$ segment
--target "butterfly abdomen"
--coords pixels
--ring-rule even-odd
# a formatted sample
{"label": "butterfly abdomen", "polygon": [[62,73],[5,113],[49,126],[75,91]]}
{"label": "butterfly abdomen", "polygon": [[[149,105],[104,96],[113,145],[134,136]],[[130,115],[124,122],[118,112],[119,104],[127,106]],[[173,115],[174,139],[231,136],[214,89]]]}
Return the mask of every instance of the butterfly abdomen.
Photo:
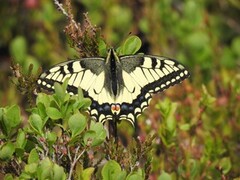
{"label": "butterfly abdomen", "polygon": [[105,72],[104,70],[105,76],[105,84],[106,90],[107,88],[109,92],[115,100],[118,97],[121,92],[123,87],[122,68],[120,62],[116,59],[115,58],[113,54],[112,55],[108,57],[111,59],[107,60],[105,67]]}

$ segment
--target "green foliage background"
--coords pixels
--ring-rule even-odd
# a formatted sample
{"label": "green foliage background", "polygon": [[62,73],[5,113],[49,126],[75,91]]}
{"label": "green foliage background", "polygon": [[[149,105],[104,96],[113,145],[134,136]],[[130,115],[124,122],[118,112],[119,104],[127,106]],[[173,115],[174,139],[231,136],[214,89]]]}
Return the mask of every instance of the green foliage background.
{"label": "green foliage background", "polygon": [[[165,95],[161,94],[154,98],[151,107],[139,121],[140,135],[143,139],[149,134],[157,131],[158,137],[153,151],[152,176],[161,179],[172,178],[195,179],[218,179],[222,177],[229,179],[240,177],[240,150],[239,146],[240,140],[240,76],[239,72],[240,58],[240,2],[236,0],[223,1],[219,0],[159,0],[139,1],[125,0],[121,1],[113,0],[106,1],[92,0],[73,0],[74,13],[77,21],[82,22],[82,12],[88,12],[91,22],[99,26],[106,42],[111,46],[117,47],[127,38],[130,33],[139,36],[144,44],[140,51],[149,54],[162,55],[176,59],[186,65],[191,73],[191,78],[180,86],[175,87],[166,91]],[[45,69],[56,63],[64,61],[68,58],[73,58],[79,55],[69,46],[63,30],[67,22],[66,18],[57,10],[52,1],[48,0],[10,0],[0,2],[0,83],[0,106],[20,104],[24,107],[28,106],[25,101],[9,78],[11,71],[9,67],[11,59],[22,65],[26,73],[30,63],[34,64],[34,73],[40,65]],[[123,124],[122,132],[130,126]]]}

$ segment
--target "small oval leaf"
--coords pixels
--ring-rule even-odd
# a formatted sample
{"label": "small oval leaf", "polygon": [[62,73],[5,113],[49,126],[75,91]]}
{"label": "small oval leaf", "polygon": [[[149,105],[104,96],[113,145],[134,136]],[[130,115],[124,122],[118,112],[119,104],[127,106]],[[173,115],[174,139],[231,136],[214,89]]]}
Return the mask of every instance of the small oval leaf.
{"label": "small oval leaf", "polygon": [[91,179],[91,177],[95,169],[93,167],[89,167],[89,168],[84,169],[82,173],[82,176],[80,176],[84,179],[82,180],[87,180]]}
{"label": "small oval leaf", "polygon": [[134,54],[140,49],[142,44],[141,39],[137,36],[129,36],[131,37],[127,38],[123,45],[123,47],[122,47],[119,55],[129,55]]}
{"label": "small oval leaf", "polygon": [[10,51],[11,55],[14,59],[15,60],[22,65],[23,64],[25,59],[27,55],[27,44],[26,40],[24,36],[18,36],[12,40],[10,46]]}
{"label": "small oval leaf", "polygon": [[46,159],[43,159],[40,163],[38,167],[37,174],[37,178],[42,180],[45,179],[52,179],[52,176],[53,164],[50,160],[49,158],[44,158]]}
{"label": "small oval leaf", "polygon": [[96,135],[93,139],[92,144],[90,145],[94,146],[101,145],[99,144],[103,143],[107,135],[106,131],[103,126],[103,124],[99,122],[95,123],[96,122],[91,122],[90,130],[95,131]]}
{"label": "small oval leaf", "polygon": [[6,160],[11,159],[13,154],[15,150],[13,143],[9,142],[4,145],[3,146],[0,150],[0,159],[2,160]]}
{"label": "small oval leaf", "polygon": [[27,139],[26,141],[26,136],[23,130],[20,129],[18,132],[18,135],[16,141],[16,147],[19,148],[24,148],[26,144]]}
{"label": "small oval leaf", "polygon": [[57,136],[55,132],[48,132],[46,133],[47,139],[46,137],[47,142],[51,145],[55,143],[57,139]]}
{"label": "small oval leaf", "polygon": [[81,114],[79,112],[75,114],[70,117],[68,123],[70,129],[72,133],[72,137],[74,137],[80,134],[85,128],[87,124],[87,122],[86,117]]}
{"label": "small oval leaf", "polygon": [[104,166],[101,172],[101,174],[104,180],[109,180],[114,179],[119,175],[117,174],[121,173],[121,168],[119,164],[115,161],[113,160],[111,160],[107,162]]}
{"label": "small oval leaf", "polygon": [[60,166],[56,164],[54,164],[53,167],[53,180],[65,180],[66,179],[66,175],[64,171],[63,167]]}
{"label": "small oval leaf", "polygon": [[38,153],[36,149],[32,149],[29,155],[28,160],[28,164],[35,163],[39,162],[39,157]]}
{"label": "small oval leaf", "polygon": [[172,180],[171,175],[167,173],[164,171],[163,170],[161,174],[158,178],[158,180]]}
{"label": "small oval leaf", "polygon": [[46,110],[47,115],[52,119],[54,120],[58,120],[58,119],[62,118],[62,116],[61,112],[57,109],[53,107],[48,107]]}
{"label": "small oval leaf", "polygon": [[43,122],[41,118],[38,114],[32,114],[29,118],[29,122],[31,127],[38,133],[41,134],[42,132]]}
{"label": "small oval leaf", "polygon": [[6,116],[7,118],[6,119],[8,122],[5,121],[5,124],[10,126],[11,127],[17,127],[21,122],[20,107],[16,105],[14,105],[12,106],[8,108],[7,107]]}
{"label": "small oval leaf", "polygon": [[86,145],[87,146],[91,146],[93,142],[93,141],[96,137],[96,132],[91,130],[87,130],[89,131],[86,131],[83,138],[85,146]]}

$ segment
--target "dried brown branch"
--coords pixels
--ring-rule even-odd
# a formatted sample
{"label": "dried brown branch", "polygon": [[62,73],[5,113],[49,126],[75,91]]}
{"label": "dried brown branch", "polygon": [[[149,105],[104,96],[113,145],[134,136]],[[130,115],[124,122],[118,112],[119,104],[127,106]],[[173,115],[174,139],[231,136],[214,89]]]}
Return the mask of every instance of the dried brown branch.
{"label": "dried brown branch", "polygon": [[66,26],[64,31],[67,36],[69,39],[70,44],[75,50],[79,52],[79,56],[82,57],[88,57],[99,56],[99,52],[98,47],[99,41],[101,38],[100,28],[98,28],[95,26],[93,26],[88,17],[87,13],[84,13],[84,19],[82,24],[78,23],[74,20],[74,16],[72,12],[71,0],[66,0],[65,4],[66,8],[66,10],[64,9],[62,4],[57,0],[53,0],[59,10],[67,17],[68,21],[68,25]]}
{"label": "dried brown branch", "polygon": [[36,82],[42,70],[40,67],[35,75],[32,73],[33,67],[32,63],[29,67],[28,73],[26,74],[24,74],[20,65],[19,64],[15,64],[12,60],[11,64],[10,68],[11,68],[13,74],[11,78],[12,82],[16,85],[18,90],[23,94],[26,94],[27,96],[28,102],[31,107],[33,104],[33,97],[35,93],[36,89]]}

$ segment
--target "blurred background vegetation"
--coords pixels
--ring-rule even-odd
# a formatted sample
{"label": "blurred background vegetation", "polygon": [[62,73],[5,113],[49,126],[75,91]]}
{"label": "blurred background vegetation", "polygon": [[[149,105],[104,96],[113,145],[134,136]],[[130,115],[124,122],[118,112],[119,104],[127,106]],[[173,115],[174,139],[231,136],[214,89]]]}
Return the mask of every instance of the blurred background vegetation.
{"label": "blurred background vegetation", "polygon": [[[103,36],[109,46],[117,47],[131,34],[139,36],[143,43],[141,51],[146,54],[162,55],[176,59],[183,63],[191,73],[191,78],[179,86],[169,89],[163,94],[156,96],[153,101],[151,107],[139,121],[140,133],[142,139],[154,131],[159,134],[153,151],[152,172],[151,178],[167,178],[171,177],[187,179],[227,179],[240,178],[240,53],[240,1],[236,0],[148,0],[124,0],[120,1],[116,0],[103,1],[95,0],[71,0],[76,21],[82,22],[83,18],[82,13],[87,12],[92,24],[100,27]],[[20,64],[26,73],[30,63],[34,64],[34,73],[40,67],[47,68],[51,65],[79,56],[69,45],[63,30],[67,22],[66,17],[59,12],[51,0],[9,0],[0,2],[0,98],[0,107],[16,103],[26,107],[25,98],[19,93],[9,77],[11,75],[10,64],[12,60]]]}

